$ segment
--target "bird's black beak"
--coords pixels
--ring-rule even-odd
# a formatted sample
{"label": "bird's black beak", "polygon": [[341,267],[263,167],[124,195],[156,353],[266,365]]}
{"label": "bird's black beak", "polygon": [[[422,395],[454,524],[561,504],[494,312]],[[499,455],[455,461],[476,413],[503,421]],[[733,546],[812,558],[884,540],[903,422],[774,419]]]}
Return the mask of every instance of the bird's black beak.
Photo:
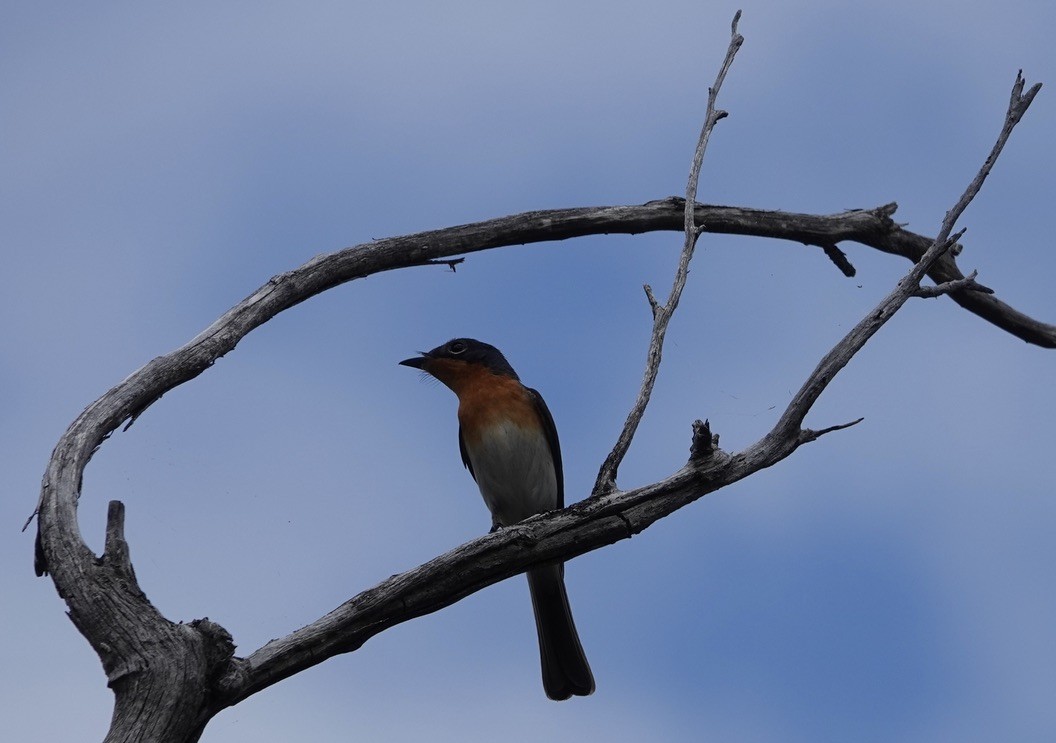
{"label": "bird's black beak", "polygon": [[424,370],[424,365],[428,358],[424,353],[423,355],[403,360],[399,362],[399,365],[403,365],[421,370]]}

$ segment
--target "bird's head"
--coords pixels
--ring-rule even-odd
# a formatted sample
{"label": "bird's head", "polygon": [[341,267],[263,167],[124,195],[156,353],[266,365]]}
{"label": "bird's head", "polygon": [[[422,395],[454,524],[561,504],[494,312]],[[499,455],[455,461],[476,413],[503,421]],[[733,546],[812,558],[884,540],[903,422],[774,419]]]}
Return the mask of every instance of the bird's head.
{"label": "bird's head", "polygon": [[482,373],[487,373],[519,380],[518,375],[500,351],[492,345],[470,338],[455,338],[429,351],[421,352],[419,356],[403,360],[398,364],[422,370],[433,376],[456,392],[465,381]]}

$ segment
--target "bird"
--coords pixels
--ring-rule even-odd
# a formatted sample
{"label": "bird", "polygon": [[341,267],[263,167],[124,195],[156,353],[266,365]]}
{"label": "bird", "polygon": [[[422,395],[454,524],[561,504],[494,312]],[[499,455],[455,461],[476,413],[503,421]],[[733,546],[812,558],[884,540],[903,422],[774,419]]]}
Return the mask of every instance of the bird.
{"label": "bird", "polygon": [[[531,516],[564,507],[563,467],[555,422],[541,394],[525,385],[497,347],[471,338],[456,338],[417,356],[398,363],[426,372],[452,390],[458,398],[459,444],[462,461],[475,481],[492,518],[492,531],[514,524]],[[549,698],[558,701],[594,693],[595,682],[576,629],[564,582],[564,563],[559,561],[530,568],[527,575],[537,631],[544,691]]]}

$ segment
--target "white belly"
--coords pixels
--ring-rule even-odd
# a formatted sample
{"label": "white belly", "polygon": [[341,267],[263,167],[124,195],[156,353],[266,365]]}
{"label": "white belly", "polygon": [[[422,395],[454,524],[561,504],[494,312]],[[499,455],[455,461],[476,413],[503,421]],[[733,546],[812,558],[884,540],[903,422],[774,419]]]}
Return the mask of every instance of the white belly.
{"label": "white belly", "polygon": [[490,427],[480,443],[466,448],[480,492],[493,517],[494,523],[506,526],[557,507],[557,488],[555,472],[548,444],[541,431],[522,428],[512,423],[504,422]]}

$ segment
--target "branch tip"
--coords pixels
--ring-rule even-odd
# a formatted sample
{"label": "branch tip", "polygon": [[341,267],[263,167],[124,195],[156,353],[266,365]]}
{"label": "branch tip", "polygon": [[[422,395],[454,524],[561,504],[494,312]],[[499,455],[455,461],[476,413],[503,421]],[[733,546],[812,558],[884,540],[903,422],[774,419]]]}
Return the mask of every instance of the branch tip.
{"label": "branch tip", "polygon": [[834,425],[820,430],[804,429],[801,430],[799,436],[800,443],[808,443],[816,440],[824,435],[832,432],[849,428],[863,422],[864,416],[857,419],[846,423]]}
{"label": "branch tip", "polygon": [[643,288],[650,306],[654,320],[656,319],[657,315],[661,308],[653,293],[651,286],[648,284],[644,284]]}
{"label": "branch tip", "polygon": [[826,255],[846,277],[853,278],[856,274],[856,270],[849,260],[844,252],[840,250],[836,243],[829,242],[825,242],[820,245]]}
{"label": "branch tip", "polygon": [[1018,122],[1042,87],[1042,83],[1035,83],[1024,95],[1023,90],[1025,86],[1025,79],[1021,70],[1019,70],[1013,86],[1009,108],[1009,118],[1013,123]]}

